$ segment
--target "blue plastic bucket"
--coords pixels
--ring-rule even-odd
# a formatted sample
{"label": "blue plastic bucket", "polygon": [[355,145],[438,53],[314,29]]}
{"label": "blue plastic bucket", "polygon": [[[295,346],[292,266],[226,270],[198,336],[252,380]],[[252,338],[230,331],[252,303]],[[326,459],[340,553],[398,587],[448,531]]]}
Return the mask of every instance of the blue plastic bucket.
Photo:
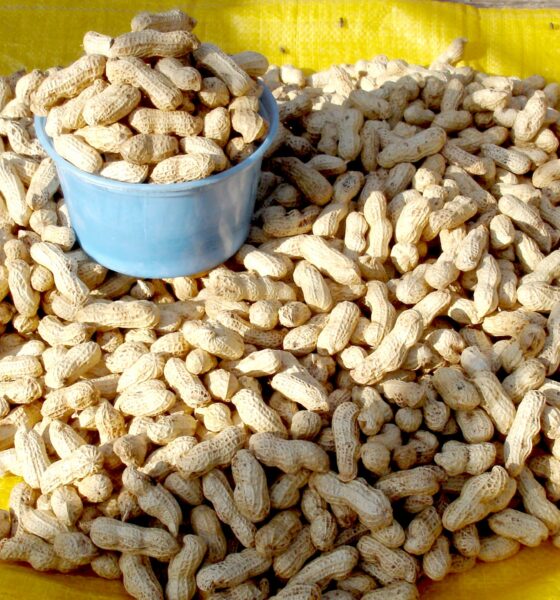
{"label": "blue plastic bucket", "polygon": [[263,156],[275,137],[278,126],[278,111],[275,99],[265,86],[261,99],[260,114],[269,121],[270,128],[266,138],[252,155],[234,167],[200,181],[164,185],[160,184],[133,184],[120,182],[84,172],[61,157],[55,150],[44,130],[45,118],[35,117],[36,135],[55,163],[73,227],[82,249],[96,261],[114,271],[142,278],[160,278],[190,275],[204,272],[230,258],[242,245],[248,234],[255,201]]}

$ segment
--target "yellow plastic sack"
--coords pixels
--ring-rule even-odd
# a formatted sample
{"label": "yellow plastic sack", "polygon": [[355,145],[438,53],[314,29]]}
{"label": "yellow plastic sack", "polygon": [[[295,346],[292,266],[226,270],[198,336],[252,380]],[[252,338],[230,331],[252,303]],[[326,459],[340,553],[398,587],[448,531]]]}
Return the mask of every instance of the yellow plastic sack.
{"label": "yellow plastic sack", "polygon": [[[422,64],[428,63],[453,37],[464,36],[470,40],[466,54],[466,63],[486,72],[524,76],[538,73],[560,82],[560,10],[478,9],[468,6],[421,0],[240,0],[227,1],[193,0],[182,7],[199,20],[197,32],[202,39],[215,42],[231,53],[251,48],[263,52],[275,64],[290,63],[309,69],[325,68],[334,63],[351,62],[380,53]],[[19,0],[13,3],[0,0],[0,74],[7,74],[20,68],[44,68],[59,64],[64,65],[78,57],[82,36],[88,29],[116,35],[128,29],[131,16],[139,10],[161,10],[178,6],[179,1],[92,0],[78,3],[71,0]],[[524,550],[512,559],[503,563],[482,564],[466,574],[450,576],[440,583],[431,582],[422,585],[422,598],[426,600],[558,600],[560,596],[560,551],[546,545],[540,548]],[[41,600],[45,598],[60,600],[107,600],[127,597],[120,583],[104,581],[94,577],[34,573],[24,566],[0,564],[0,599]],[[6,478],[0,482],[0,507],[6,508],[9,491],[17,479]]]}

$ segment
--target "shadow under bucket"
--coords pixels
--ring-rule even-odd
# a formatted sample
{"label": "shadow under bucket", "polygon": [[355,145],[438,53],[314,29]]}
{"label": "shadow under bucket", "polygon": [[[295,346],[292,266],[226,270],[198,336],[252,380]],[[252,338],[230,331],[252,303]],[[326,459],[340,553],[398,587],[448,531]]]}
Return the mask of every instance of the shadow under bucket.
{"label": "shadow under bucket", "polygon": [[54,148],[44,129],[45,118],[35,117],[36,135],[48,154],[55,162],[63,193],[74,229],[82,249],[96,261],[114,271],[141,278],[165,278],[192,275],[207,271],[228,259],[239,249],[247,237],[253,212],[263,156],[276,136],[278,125],[278,110],[275,99],[265,86],[260,101],[260,113],[269,123],[269,131],[266,138],[252,155],[234,167],[199,181],[164,185],[158,184],[131,184],[109,179],[82,171],[61,157]]}

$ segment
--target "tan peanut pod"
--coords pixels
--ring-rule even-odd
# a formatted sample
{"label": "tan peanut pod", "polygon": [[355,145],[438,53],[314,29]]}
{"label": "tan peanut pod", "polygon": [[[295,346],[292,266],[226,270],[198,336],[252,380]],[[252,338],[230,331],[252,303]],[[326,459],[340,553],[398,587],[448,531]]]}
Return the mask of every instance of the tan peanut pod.
{"label": "tan peanut pod", "polygon": [[101,510],[108,516],[112,516],[110,499],[113,489],[112,482],[108,475],[102,473],[98,473],[86,477],[80,480],[77,484],[77,490],[82,497],[88,502],[95,504],[108,503],[108,507]]}
{"label": "tan peanut pod", "polygon": [[[86,102],[106,89],[109,85],[104,79],[96,79],[93,83],[73,98],[65,103],[60,109],[61,113],[59,133],[71,132],[71,131],[85,126],[86,122],[84,118],[83,113]],[[59,106],[50,109],[47,122],[52,112],[58,110]],[[53,128],[57,128],[56,121]],[[53,132],[48,131],[50,136]]]}
{"label": "tan peanut pod", "polygon": [[514,243],[514,248],[515,256],[509,255],[510,260],[517,257],[523,271],[527,273],[537,270],[538,264],[545,258],[538,245],[531,237],[522,232],[516,231]]}
{"label": "tan peanut pod", "polygon": [[312,471],[325,472],[328,468],[327,454],[314,443],[303,440],[283,440],[270,433],[257,433],[250,437],[250,448],[260,462],[266,466],[274,466],[286,473],[296,473],[301,469],[308,469]]}
{"label": "tan peanut pod", "polygon": [[193,56],[197,64],[201,65],[223,81],[227,85],[229,90],[233,96],[242,96],[246,94],[254,88],[254,83],[247,73],[229,56],[220,50],[217,46],[207,43],[203,43],[193,52]]}
{"label": "tan peanut pod", "polygon": [[359,432],[357,419],[359,411],[359,407],[355,404],[351,402],[344,402],[335,409],[332,419],[332,425],[334,436],[337,465],[341,481],[348,482],[353,480],[357,476],[358,462],[358,458],[360,453]]}
{"label": "tan peanut pod", "polygon": [[[404,530],[398,522],[394,520],[389,526],[370,532],[373,537],[388,548],[397,548],[401,546],[405,543],[406,535]],[[365,526],[358,526],[358,531],[361,533],[369,533],[365,530]],[[363,531],[359,529],[361,527]]]}
{"label": "tan peanut pod", "polygon": [[98,555],[98,551],[87,536],[80,532],[65,532],[59,534],[54,538],[53,545],[54,550],[57,555],[66,560],[77,565],[83,565],[88,564]]}
{"label": "tan peanut pod", "polygon": [[316,550],[311,540],[310,530],[309,526],[304,526],[292,541],[290,547],[283,552],[274,557],[273,566],[276,576],[282,579],[289,579],[299,571],[309,557],[315,554]]}
{"label": "tan peanut pod", "polygon": [[210,175],[214,169],[214,161],[208,154],[193,154],[174,156],[166,159],[156,165],[151,175],[151,180],[155,183],[161,184],[191,181],[202,179]]}
{"label": "tan peanut pod", "polygon": [[139,104],[141,97],[140,91],[137,88],[125,83],[114,83],[102,91],[86,101],[83,110],[83,117],[88,126],[106,126],[117,122],[126,116]]}
{"label": "tan peanut pod", "polygon": [[178,143],[176,138],[170,136],[158,134],[139,134],[128,139],[120,146],[120,151],[124,159],[135,164],[156,164],[176,154],[178,150]]}
{"label": "tan peanut pod", "polygon": [[201,564],[207,549],[207,545],[203,538],[193,535],[187,535],[183,537],[183,546],[177,555],[171,559],[168,570],[168,582],[166,588],[166,597],[170,600],[190,600],[195,594],[197,589],[196,586],[195,574]]}
{"label": "tan peanut pod", "polygon": [[4,158],[0,158],[0,191],[5,201],[9,216],[17,225],[27,226],[31,212],[26,202],[26,193],[22,182],[15,168]]}
{"label": "tan peanut pod", "polygon": [[294,157],[275,158],[273,162],[273,167],[278,170],[284,178],[302,192],[307,199],[314,204],[321,206],[327,203],[330,199],[334,190],[331,185],[324,176],[311,166],[303,163],[298,159]]}
{"label": "tan peanut pod", "polygon": [[323,385],[312,376],[307,369],[294,365],[275,375],[271,381],[272,388],[278,391],[291,400],[300,404],[307,410],[311,410],[323,412],[328,410],[328,406],[327,395]]}
{"label": "tan peanut pod", "polygon": [[503,380],[502,384],[505,391],[511,398],[514,403],[519,403],[523,398],[527,392],[537,389],[543,384],[546,376],[546,370],[543,364],[536,359],[528,359],[523,362],[509,375]]}
{"label": "tan peanut pod", "polygon": [[213,398],[219,400],[229,401],[237,391],[239,388],[239,384],[235,375],[223,369],[217,369],[211,371],[205,375],[204,382],[208,390]]}
{"label": "tan peanut pod", "polygon": [[435,371],[432,382],[436,390],[450,407],[455,410],[471,410],[480,404],[480,398],[476,389],[471,383],[466,380],[460,371],[454,368],[443,367]]}
{"label": "tan peanut pod", "polygon": [[171,408],[176,400],[175,394],[167,389],[164,383],[158,380],[148,380],[148,381],[135,385],[129,388],[118,397],[115,403],[115,408],[126,415],[141,417],[154,416],[162,414]]}
{"label": "tan peanut pod", "polygon": [[164,526],[168,528],[173,535],[177,535],[182,516],[181,510],[178,503],[168,490],[159,484],[153,484],[148,476],[141,473],[133,466],[128,466],[123,473],[123,485],[127,490],[135,495],[142,510],[162,522]]}
{"label": "tan peanut pod", "polygon": [[101,152],[107,152],[116,153],[120,151],[120,145],[131,137],[132,133],[128,127],[120,123],[114,123],[108,126],[99,125],[93,126],[84,126],[76,131],[75,135],[83,138],[91,146]]}
{"label": "tan peanut pod", "polygon": [[14,536],[22,534],[23,532],[20,521],[19,520],[24,510],[35,505],[39,496],[39,492],[23,482],[19,482],[10,490],[8,506],[10,511],[11,525],[11,534]]}
{"label": "tan peanut pod", "polygon": [[75,382],[80,376],[87,372],[101,360],[101,349],[95,342],[89,341],[73,347],[68,351],[62,360],[47,372],[45,383],[50,387],[56,389]]}
{"label": "tan peanut pod", "polygon": [[486,442],[491,440],[494,434],[494,427],[492,421],[485,411],[479,408],[476,408],[469,411],[458,411],[455,416],[456,423],[460,430],[463,437],[468,443],[475,444]]}
{"label": "tan peanut pod", "polygon": [[170,111],[147,108],[138,108],[131,113],[129,117],[129,123],[134,129],[143,134],[175,135],[182,136],[191,136],[199,134],[202,129],[203,123],[200,117],[196,117],[185,111]]}
{"label": "tan peanut pod", "polygon": [[147,556],[140,556],[124,552],[119,559],[119,567],[123,575],[123,583],[126,591],[132,596],[136,598],[147,597],[159,600],[163,599],[163,591],[160,584],[153,571],[150,560]]}
{"label": "tan peanut pod", "polygon": [[526,142],[531,141],[537,134],[543,125],[546,115],[547,106],[545,93],[537,89],[527,102],[523,110],[519,111],[512,128],[515,141],[519,141]]}
{"label": "tan peanut pod", "polygon": [[172,388],[185,403],[192,408],[196,408],[204,406],[210,403],[211,399],[210,395],[197,376],[190,373],[187,368],[184,362],[178,358],[171,358],[166,363],[164,369],[164,376],[168,383]]}
{"label": "tan peanut pod", "polygon": [[156,528],[150,529],[126,523],[122,523],[118,520],[105,517],[97,517],[92,524],[90,534],[93,543],[100,548],[107,550],[114,550],[134,555],[150,556],[163,561],[169,560],[178,552],[179,547],[175,539],[166,531]]}
{"label": "tan peanut pod", "polygon": [[426,130],[400,142],[395,142],[385,147],[379,154],[377,158],[378,164],[384,168],[390,168],[398,163],[409,162],[415,162],[430,155],[438,153],[444,145],[447,139],[445,131],[439,127],[432,127]]}
{"label": "tan peanut pod", "polygon": [[425,554],[432,546],[443,530],[441,519],[437,512],[432,506],[425,509],[412,519],[407,529],[406,536],[406,541],[403,546],[404,550],[410,554],[417,555]]}
{"label": "tan peanut pod", "polygon": [[242,389],[233,396],[231,400],[232,404],[236,407],[241,420],[248,428],[257,433],[270,432],[282,437],[287,437],[287,431],[278,413],[264,402],[261,396],[251,390],[246,389]]}
{"label": "tan peanut pod", "polygon": [[148,176],[149,170],[149,165],[140,165],[125,161],[115,161],[110,163],[106,163],[99,172],[100,176],[128,183],[143,183]]}
{"label": "tan peanut pod", "polygon": [[425,277],[428,266],[427,264],[422,264],[417,266],[414,270],[404,274],[399,280],[395,288],[395,295],[398,300],[404,304],[416,304],[429,293],[430,287],[426,281]]}
{"label": "tan peanut pod", "polygon": [[532,182],[533,186],[540,189],[548,187],[560,177],[560,160],[556,159],[553,159],[538,167],[534,172],[532,178]]}
{"label": "tan peanut pod", "polygon": [[216,142],[220,147],[224,148],[230,139],[231,127],[231,122],[229,112],[223,107],[218,107],[211,110],[204,116],[203,129],[203,136]]}
{"label": "tan peanut pod", "polygon": [[329,311],[332,305],[332,297],[330,291],[325,282],[318,269],[307,261],[299,261],[296,266],[293,273],[294,281],[302,290],[306,304],[315,311],[325,312]]}
{"label": "tan peanut pod", "polygon": [[[148,448],[148,443],[147,436],[142,434],[135,435],[131,434],[128,434],[114,439],[113,447],[113,451],[125,465],[139,467],[144,464]],[[96,421],[97,419],[97,412],[96,414]]]}
{"label": "tan peanut pod", "polygon": [[12,356],[8,355],[1,359],[0,360],[0,381],[11,381],[25,376],[38,377],[43,374],[43,367],[36,357],[32,356]]}
{"label": "tan peanut pod", "polygon": [[261,139],[266,135],[268,129],[267,122],[255,111],[247,109],[236,109],[231,112],[231,125],[233,130],[237,132],[242,136],[244,143],[248,144]]}
{"label": "tan peanut pod", "polygon": [[119,567],[117,555],[113,553],[102,553],[91,561],[90,565],[93,572],[98,576],[110,580],[120,579],[121,575],[121,572]]}
{"label": "tan peanut pod", "polygon": [[418,600],[419,594],[417,587],[414,585],[404,581],[402,582],[398,582],[390,583],[379,589],[369,592],[363,596],[363,600]]}
{"label": "tan peanut pod", "polygon": [[445,469],[448,474],[452,476],[466,472],[472,475],[477,475],[484,472],[493,466],[496,456],[496,449],[494,445],[490,443],[470,444],[463,444],[454,440],[451,440],[443,445],[440,453],[436,454],[434,461],[440,466]]}
{"label": "tan peanut pod", "polygon": [[389,255],[389,244],[392,233],[392,226],[390,222],[387,218],[387,204],[383,193],[379,191],[372,191],[368,194],[364,193],[368,189],[367,183],[362,192],[362,197],[364,197],[364,203],[363,210],[364,216],[369,226],[368,239],[368,245],[366,249],[366,253],[374,258],[378,258],[384,261]]}
{"label": "tan peanut pod", "polygon": [[163,484],[165,488],[171,492],[182,501],[194,506],[202,505],[203,497],[200,479],[188,480],[177,473],[171,473],[166,478]]}
{"label": "tan peanut pod", "polygon": [[124,369],[119,379],[119,383],[117,389],[118,392],[122,392],[131,386],[141,383],[150,379],[158,379],[163,375],[166,362],[164,356],[151,352],[150,353],[142,354],[135,362]]}
{"label": "tan peanut pod", "polygon": [[525,283],[519,286],[517,293],[518,299],[523,306],[529,310],[536,311],[547,312],[551,311],[560,298],[559,291],[557,286],[549,285],[543,282],[533,282],[531,283]]}
{"label": "tan peanut pod", "polygon": [[523,501],[524,508],[527,513],[537,518],[545,524],[550,532],[555,534],[560,527],[560,512],[556,505],[547,499],[545,490],[536,480],[528,467],[523,467],[517,480],[518,484],[518,489]]}
{"label": "tan peanut pod", "polygon": [[448,574],[451,567],[451,555],[449,549],[449,540],[443,535],[438,538],[434,544],[423,557],[422,564],[422,568],[425,574],[431,579],[437,581],[441,580]]}
{"label": "tan peanut pod", "polygon": [[513,556],[521,549],[521,545],[517,541],[496,535],[481,539],[481,549],[477,558],[484,562],[494,562],[504,560]]}
{"label": "tan peanut pod", "polygon": [[187,91],[200,91],[202,83],[202,77],[199,71],[193,67],[185,66],[182,62],[175,58],[170,57],[166,57],[161,59],[156,63],[155,68],[169,78],[180,90]]}
{"label": "tan peanut pod", "polygon": [[71,98],[77,95],[83,90],[93,83],[94,80],[103,76],[106,62],[106,58],[99,55],[86,55],[75,61],[72,65],[49,76],[41,83],[35,95],[34,104],[45,116],[46,110],[58,103],[65,98]]}
{"label": "tan peanut pod", "polygon": [[363,466],[369,471],[380,476],[389,473],[389,465],[391,458],[391,454],[389,449],[381,443],[370,441],[363,445],[360,450],[360,456]]}
{"label": "tan peanut pod", "polygon": [[135,15],[131,22],[131,31],[141,31],[145,29],[151,29],[159,31],[175,31],[177,30],[190,31],[196,26],[196,20],[179,9],[173,9],[159,13],[145,12],[140,12]]}
{"label": "tan peanut pod", "polygon": [[224,560],[227,551],[226,540],[221,528],[220,522],[214,511],[206,505],[201,505],[195,507],[191,512],[191,525],[195,534],[204,540],[207,546],[207,553],[206,558],[208,563],[216,563]]}
{"label": "tan peanut pod", "polygon": [[361,556],[368,562],[375,562],[379,564],[382,569],[390,573],[397,578],[413,583],[416,581],[418,568],[416,561],[413,557],[402,550],[398,549],[389,549],[370,535],[366,535],[359,539],[357,546]]}
{"label": "tan peanut pod", "polygon": [[282,474],[271,487],[270,492],[271,508],[284,509],[289,508],[297,504],[300,498],[299,489],[307,484],[310,474],[309,470],[303,469],[293,473]]}
{"label": "tan peanut pod", "polygon": [[53,491],[50,498],[50,502],[51,510],[60,522],[69,527],[73,527],[83,513],[83,504],[81,499],[74,487],[70,486],[60,486]]}
{"label": "tan peanut pod", "polygon": [[261,556],[252,548],[248,548],[240,552],[229,554],[224,560],[218,563],[203,566],[198,572],[196,578],[196,582],[199,589],[206,592],[210,592],[217,588],[226,588],[235,586],[240,584],[252,577],[256,577],[266,571],[271,565],[271,560]]}
{"label": "tan peanut pod", "polygon": [[115,374],[121,374],[127,368],[131,366],[144,354],[148,352],[148,349],[144,343],[140,342],[126,342],[121,344],[111,353],[105,357],[105,362],[108,369]]}
{"label": "tan peanut pod", "polygon": [[376,489],[381,491],[392,501],[414,495],[434,495],[439,489],[444,472],[437,467],[427,467],[422,466],[389,474],[381,478],[375,485]]}
{"label": "tan peanut pod", "polygon": [[34,535],[26,533],[21,533],[17,539],[13,538],[8,538],[0,541],[0,560],[7,561],[11,561],[26,562],[31,565],[34,570],[39,571],[60,570],[68,572],[71,568],[60,560],[55,553],[52,545]]}
{"label": "tan peanut pod", "polygon": [[59,181],[54,162],[51,158],[47,157],[42,160],[32,177],[26,195],[26,202],[29,207],[34,210],[41,208],[53,197],[59,186]]}
{"label": "tan peanut pod", "polygon": [[98,327],[134,329],[137,328],[148,328],[156,326],[160,316],[158,307],[152,302],[140,300],[136,301],[117,301],[108,303],[102,302],[96,302],[89,304],[78,310],[75,316],[76,321],[82,323],[90,323]]}
{"label": "tan peanut pod", "polygon": [[444,527],[453,532],[482,519],[492,510],[492,502],[497,499],[506,488],[509,480],[507,473],[503,467],[494,466],[491,471],[473,477],[466,482],[461,491],[460,497],[449,505],[444,511],[442,518]]}
{"label": "tan peanut pod", "polygon": [[123,436],[126,432],[124,417],[119,411],[114,408],[112,404],[107,401],[102,401],[99,405],[95,414],[95,421],[96,427],[99,432],[101,444],[105,444]]}
{"label": "tan peanut pod", "polygon": [[116,59],[108,59],[106,71],[107,77],[112,84],[118,83],[131,85],[137,87],[147,95],[157,109],[170,111],[176,109],[181,103],[183,99],[181,91],[163,74],[152,69],[140,59],[132,56]]}
{"label": "tan peanut pod", "polygon": [[359,479],[348,483],[341,482],[334,473],[319,474],[315,473],[310,480],[310,487],[316,491],[321,497],[331,504],[343,505],[355,511],[363,524],[374,530],[392,524],[392,512],[389,504],[386,499],[381,493]]}
{"label": "tan peanut pod", "polygon": [[4,398],[8,401],[14,404],[29,404],[40,398],[43,394],[43,390],[40,382],[36,379],[32,377],[23,377],[7,382],[0,382],[0,396]]}
{"label": "tan peanut pod", "polygon": [[244,430],[234,426],[225,429],[209,440],[200,443],[190,450],[177,461],[177,467],[180,473],[185,476],[200,476],[210,471],[218,466],[230,463],[233,456],[244,444],[246,437]]}
{"label": "tan peanut pod", "polygon": [[515,540],[526,546],[534,547],[542,543],[548,537],[549,532],[546,526],[537,518],[513,509],[506,509],[490,516],[488,520],[489,525],[493,532],[500,536]]}
{"label": "tan peanut pod", "polygon": [[51,464],[43,473],[41,477],[41,489],[43,493],[50,493],[59,486],[71,484],[78,480],[101,471],[103,460],[103,456],[97,447],[89,445],[84,445],[79,447],[67,457]]}
{"label": "tan peanut pod", "polygon": [[332,355],[337,353],[344,349],[349,342],[358,320],[360,312],[357,306],[350,302],[341,302],[334,307],[330,314],[324,327],[320,333],[317,342],[317,346],[319,354],[327,354]]}
{"label": "tan peanut pod", "polygon": [[36,489],[40,488],[41,478],[51,463],[42,437],[36,431],[26,431],[20,427],[15,434],[14,442],[16,457],[21,469],[21,474],[24,480],[31,488]]}
{"label": "tan peanut pod", "polygon": [[480,551],[480,540],[478,530],[475,524],[465,526],[464,528],[458,530],[453,533],[453,544],[457,550],[461,553],[461,555],[467,558],[475,558]]}
{"label": "tan peanut pod", "polygon": [[46,225],[41,234],[42,241],[49,242],[56,244],[64,251],[70,250],[74,245],[76,241],[76,237],[74,232],[70,227],[51,225]]}
{"label": "tan peanut pod", "polygon": [[58,420],[53,420],[49,425],[48,433],[50,443],[60,458],[66,458],[75,450],[80,446],[86,444],[86,441],[71,427]]}
{"label": "tan peanut pod", "polygon": [[511,195],[505,195],[500,198],[498,205],[500,212],[508,216],[519,228],[536,241],[541,249],[547,253],[550,249],[550,235],[546,229],[537,209]]}
{"label": "tan peanut pod", "polygon": [[255,537],[255,546],[258,553],[263,556],[270,558],[281,554],[286,551],[302,529],[302,525],[296,512],[288,510],[281,512],[276,515],[265,525],[258,530]]}
{"label": "tan peanut pod", "polygon": [[35,69],[24,75],[17,81],[14,91],[15,98],[28,105],[31,103],[32,96],[36,93],[37,89],[47,76],[45,72]]}
{"label": "tan peanut pod", "polygon": [[322,421],[320,415],[317,413],[310,411],[303,410],[296,413],[292,419],[290,426],[290,437],[293,439],[299,439],[310,440],[316,437],[320,432],[322,428]]}
{"label": "tan peanut pod", "polygon": [[109,49],[109,54],[110,58],[133,56],[142,58],[158,56],[169,57],[183,56],[200,46],[196,36],[189,31],[159,31],[148,29],[146,30],[134,31],[123,34],[115,38]]}
{"label": "tan peanut pod", "polygon": [[259,522],[266,518],[270,510],[270,500],[266,478],[263,468],[249,451],[240,449],[232,459],[232,473],[235,483],[233,494],[234,501],[240,513],[254,523]]}
{"label": "tan peanut pod", "polygon": [[200,136],[190,135],[191,136],[181,137],[180,144],[181,151],[187,154],[194,153],[209,154],[214,162],[214,171],[219,172],[225,169],[229,166],[228,159],[219,145],[211,139],[207,139]]}
{"label": "tan peanut pod", "polygon": [[501,214],[494,216],[489,224],[490,236],[490,243],[493,249],[500,250],[506,248],[512,244],[515,238],[515,232],[512,221],[507,215]]}
{"label": "tan peanut pod", "polygon": [[304,583],[308,584],[312,584],[324,581],[327,582],[334,578],[338,579],[342,579],[353,570],[358,561],[358,551],[354,548],[350,546],[339,546],[338,548],[322,555],[308,563],[294,576],[289,581],[289,587]]}
{"label": "tan peanut pod", "polygon": [[97,173],[101,168],[103,163],[102,158],[98,151],[85,142],[82,138],[72,134],[63,134],[54,138],[53,145],[60,156],[80,169],[90,173]]}
{"label": "tan peanut pod", "polygon": [[31,255],[34,261],[50,270],[53,274],[56,287],[58,291],[71,301],[77,304],[82,304],[89,294],[89,290],[85,284],[80,280],[69,265],[62,251],[55,245],[49,242],[34,243],[31,249]]}
{"label": "tan peanut pod", "polygon": [[533,438],[540,430],[540,418],[547,398],[542,393],[535,391],[531,391],[526,394],[521,402],[518,406],[515,418],[505,441],[504,448],[504,453],[505,465],[509,472],[514,476],[519,475],[527,458],[532,450]]}
{"label": "tan peanut pod", "polygon": [[84,35],[82,44],[86,55],[100,55],[108,57],[109,55],[110,48],[113,42],[113,38],[109,36],[92,31],[89,31]]}
{"label": "tan peanut pod", "polygon": [[392,330],[385,337],[375,351],[371,354],[359,365],[351,371],[351,377],[359,384],[370,384],[379,381],[385,373],[398,369],[404,360],[410,347],[419,340],[423,330],[423,324],[421,314],[413,310],[406,310],[399,315]]}
{"label": "tan peanut pod", "polygon": [[367,285],[367,292],[364,301],[371,311],[371,324],[367,329],[367,343],[372,349],[376,349],[395,324],[396,311],[389,300],[387,287],[384,283],[377,281],[370,281]]}

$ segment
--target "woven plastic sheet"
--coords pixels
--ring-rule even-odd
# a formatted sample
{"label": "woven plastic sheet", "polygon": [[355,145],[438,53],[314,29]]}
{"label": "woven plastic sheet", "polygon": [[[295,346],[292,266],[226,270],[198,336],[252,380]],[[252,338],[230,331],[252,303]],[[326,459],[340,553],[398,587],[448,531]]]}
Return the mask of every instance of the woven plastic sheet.
{"label": "woven plastic sheet", "polygon": [[[78,57],[82,36],[88,29],[116,35],[128,29],[131,16],[139,10],[161,10],[179,5],[200,21],[196,31],[202,39],[215,42],[231,53],[251,48],[264,53],[275,64],[291,63],[306,69],[326,68],[334,63],[350,62],[382,53],[426,65],[454,36],[468,37],[466,62],[476,68],[492,73],[526,76],[539,72],[550,80],[560,80],[560,10],[530,9],[478,9],[468,6],[419,0],[346,0],[247,0],[227,1],[195,0],[186,4],[176,1],[152,1],[98,0],[80,3],[67,0],[21,1],[16,3],[0,0],[0,74],[7,74],[20,68],[41,68],[67,64]],[[450,576],[442,582],[422,584],[422,599],[430,600],[558,600],[560,596],[560,551],[546,545],[536,549],[526,549],[510,560],[494,564],[481,564],[468,573]],[[85,575],[40,574],[20,565],[0,564],[0,599],[109,600],[126,597],[120,582],[110,582]],[[9,492],[17,478],[0,479],[0,507],[6,507]]]}

